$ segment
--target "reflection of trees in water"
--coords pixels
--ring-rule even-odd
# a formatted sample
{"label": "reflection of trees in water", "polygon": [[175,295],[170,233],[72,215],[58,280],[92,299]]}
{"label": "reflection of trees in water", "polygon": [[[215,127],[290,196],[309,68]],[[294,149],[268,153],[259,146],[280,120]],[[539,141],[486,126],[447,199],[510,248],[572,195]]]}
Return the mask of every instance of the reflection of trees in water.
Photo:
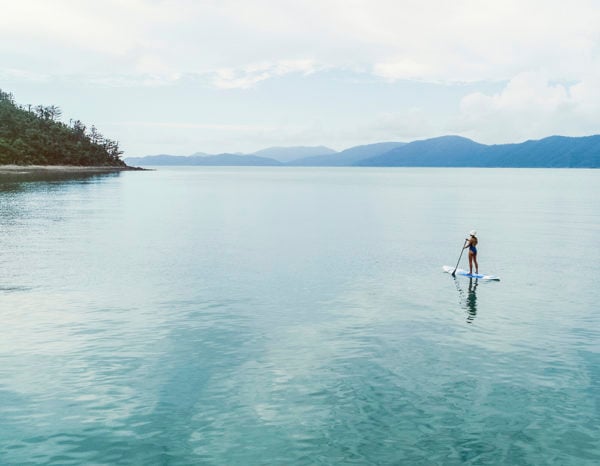
{"label": "reflection of trees in water", "polygon": [[31,208],[32,195],[62,192],[74,185],[81,186],[102,183],[109,178],[120,176],[120,172],[100,173],[63,172],[43,171],[33,172],[5,173],[0,174],[0,225],[7,225],[29,215]]}
{"label": "reflection of trees in water", "polygon": [[477,302],[476,289],[478,285],[478,279],[469,278],[469,282],[468,287],[466,291],[461,287],[457,278],[455,278],[455,283],[460,296],[461,305],[467,312],[467,322],[470,323],[474,320],[477,314]]}
{"label": "reflection of trees in water", "polygon": [[36,191],[41,190],[48,190],[65,183],[74,184],[84,184],[97,182],[104,178],[111,177],[118,177],[121,171],[103,172],[63,172],[45,171],[41,170],[39,171],[4,173],[0,173],[0,194],[7,192]]}

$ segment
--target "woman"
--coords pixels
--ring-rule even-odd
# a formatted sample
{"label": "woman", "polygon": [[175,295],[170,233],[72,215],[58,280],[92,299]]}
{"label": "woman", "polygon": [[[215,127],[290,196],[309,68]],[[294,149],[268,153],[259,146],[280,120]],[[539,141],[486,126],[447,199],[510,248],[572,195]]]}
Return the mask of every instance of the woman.
{"label": "woman", "polygon": [[477,249],[478,240],[476,236],[476,230],[471,230],[469,234],[470,236],[466,241],[464,249],[469,248],[469,256],[468,254],[469,262],[469,266],[470,270],[468,273],[472,275],[473,263],[475,264],[476,274],[478,274]]}

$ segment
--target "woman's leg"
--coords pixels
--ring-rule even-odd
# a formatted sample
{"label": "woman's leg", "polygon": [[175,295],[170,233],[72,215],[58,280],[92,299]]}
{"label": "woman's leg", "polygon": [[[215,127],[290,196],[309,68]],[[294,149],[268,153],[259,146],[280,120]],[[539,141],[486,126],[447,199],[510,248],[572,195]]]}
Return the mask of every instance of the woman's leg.
{"label": "woman's leg", "polygon": [[478,269],[477,254],[473,254],[473,260],[475,264],[476,272],[478,275]]}
{"label": "woman's leg", "polygon": [[469,265],[469,274],[472,274],[473,263],[473,259],[474,257],[473,252],[469,251],[468,255]]}

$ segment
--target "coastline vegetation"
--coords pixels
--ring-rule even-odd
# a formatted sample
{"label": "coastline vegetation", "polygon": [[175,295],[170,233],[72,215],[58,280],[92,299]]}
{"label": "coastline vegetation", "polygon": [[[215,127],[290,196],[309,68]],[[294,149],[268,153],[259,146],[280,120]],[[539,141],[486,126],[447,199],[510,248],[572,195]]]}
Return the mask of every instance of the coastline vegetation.
{"label": "coastline vegetation", "polygon": [[60,121],[61,111],[59,107],[52,105],[23,106],[16,103],[12,94],[0,90],[0,165],[58,165],[81,166],[127,167],[125,163],[120,157],[123,152],[119,148],[118,142],[109,139],[100,134],[94,126],[88,128],[79,120],[70,120],[68,125]]}

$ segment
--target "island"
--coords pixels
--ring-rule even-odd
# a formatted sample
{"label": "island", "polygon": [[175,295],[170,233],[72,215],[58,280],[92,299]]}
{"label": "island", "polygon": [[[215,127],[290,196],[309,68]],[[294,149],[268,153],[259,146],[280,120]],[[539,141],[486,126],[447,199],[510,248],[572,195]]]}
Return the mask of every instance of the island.
{"label": "island", "polygon": [[30,105],[24,106],[16,103],[12,94],[0,90],[0,173],[14,172],[65,171],[80,171],[101,172],[139,169],[127,165],[121,158],[122,152],[118,142],[105,137],[93,125],[89,128],[79,120],[70,120],[68,124],[60,121],[62,111],[56,106]]}

